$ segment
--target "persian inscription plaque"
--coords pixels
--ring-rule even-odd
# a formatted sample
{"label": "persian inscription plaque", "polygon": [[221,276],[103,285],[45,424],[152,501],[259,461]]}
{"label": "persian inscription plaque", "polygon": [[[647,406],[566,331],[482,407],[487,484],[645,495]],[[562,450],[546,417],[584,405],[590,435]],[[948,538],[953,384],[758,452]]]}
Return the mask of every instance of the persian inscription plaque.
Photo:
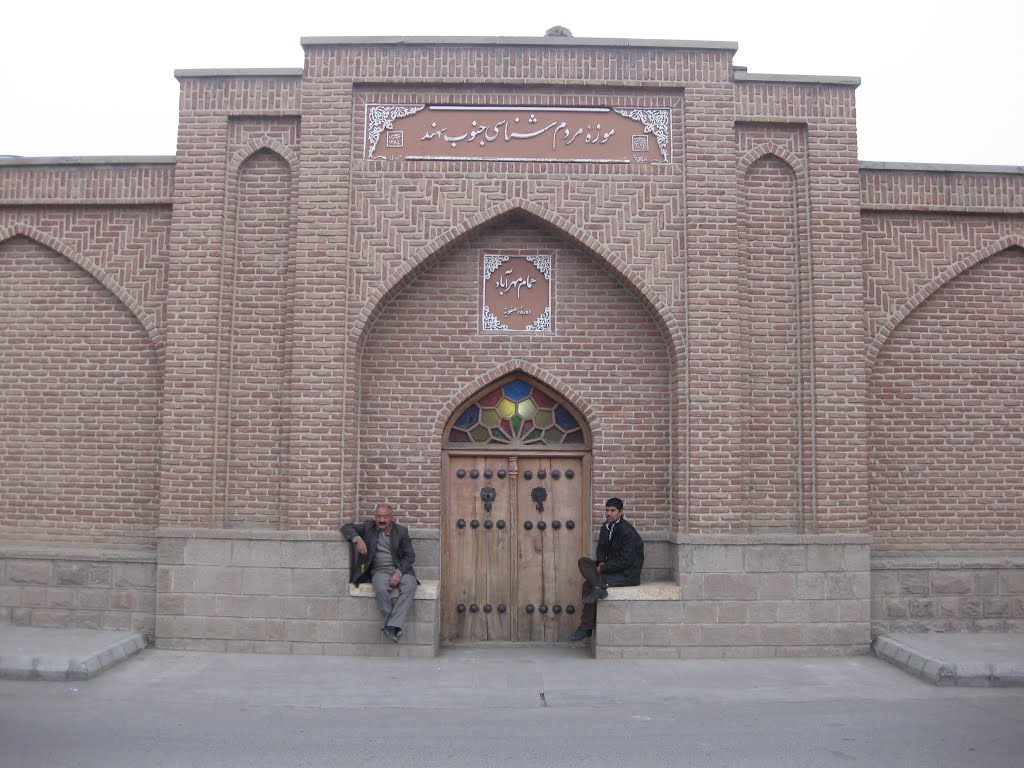
{"label": "persian inscription plaque", "polygon": [[671,111],[667,108],[558,107],[536,106],[514,107],[375,103],[366,105],[365,155],[367,159],[387,160],[540,161],[580,163],[633,164],[672,163],[671,128]]}
{"label": "persian inscription plaque", "polygon": [[482,329],[486,331],[552,331],[551,289],[552,285],[552,257],[548,255],[521,255],[483,254]]}

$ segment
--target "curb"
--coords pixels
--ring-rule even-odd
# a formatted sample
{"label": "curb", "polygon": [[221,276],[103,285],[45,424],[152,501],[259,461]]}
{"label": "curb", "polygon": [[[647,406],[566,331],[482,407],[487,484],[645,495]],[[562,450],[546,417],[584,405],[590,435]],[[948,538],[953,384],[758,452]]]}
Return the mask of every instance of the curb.
{"label": "curb", "polygon": [[6,679],[25,680],[37,679],[50,681],[85,680],[95,676],[143,649],[147,643],[142,633],[132,633],[124,638],[84,657],[39,656],[23,655],[0,657],[0,678]]}
{"label": "curb", "polygon": [[1024,667],[1011,663],[955,663],[928,656],[914,648],[884,635],[878,635],[872,641],[872,649],[876,657],[892,664],[936,686],[993,687],[1013,687],[1024,686]]}

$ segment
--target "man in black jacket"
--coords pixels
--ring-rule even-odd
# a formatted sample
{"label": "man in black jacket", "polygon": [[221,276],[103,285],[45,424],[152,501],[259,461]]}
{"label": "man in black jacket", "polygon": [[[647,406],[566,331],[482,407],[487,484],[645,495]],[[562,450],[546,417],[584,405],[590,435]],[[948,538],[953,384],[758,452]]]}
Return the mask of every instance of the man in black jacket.
{"label": "man in black jacket", "polygon": [[[392,508],[386,504],[380,504],[375,508],[374,519],[354,524],[350,523],[340,526],[343,537],[354,545],[358,558],[353,571],[355,585],[371,579],[375,594],[377,607],[384,617],[383,633],[392,642],[398,642],[418,584],[413,566],[415,555],[407,528],[394,522]],[[394,588],[398,588],[398,598],[393,598],[391,592]]]}
{"label": "man in black jacket", "polygon": [[596,603],[608,595],[608,587],[639,585],[644,558],[644,547],[642,539],[634,527],[623,518],[623,501],[614,496],[606,502],[606,522],[601,528],[595,559],[584,557],[579,559],[578,566],[584,580],[582,591],[583,608],[580,626],[568,637],[572,641],[579,641],[590,637],[596,625]]}

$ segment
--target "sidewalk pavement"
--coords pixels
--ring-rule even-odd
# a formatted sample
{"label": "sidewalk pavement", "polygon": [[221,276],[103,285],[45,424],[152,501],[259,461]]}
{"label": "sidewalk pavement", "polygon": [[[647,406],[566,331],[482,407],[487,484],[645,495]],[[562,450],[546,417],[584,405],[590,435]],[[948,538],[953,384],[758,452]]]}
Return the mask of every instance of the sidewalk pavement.
{"label": "sidewalk pavement", "polygon": [[[473,646],[444,649],[437,659],[390,659],[386,664],[405,689],[410,673],[442,689],[463,685],[486,701],[489,692],[535,689],[540,677],[564,691],[579,687],[578,679],[610,674],[635,675],[642,661],[593,660],[583,644],[563,644],[556,646]],[[945,686],[1024,686],[1024,633],[909,633],[878,636],[872,645],[877,657],[933,684]],[[87,680],[144,649],[146,641],[140,633],[103,630],[34,628],[0,624],[0,679]],[[179,669],[204,667],[215,671],[225,686],[233,673],[250,683],[287,685],[298,676],[309,674],[313,680],[328,672],[335,681],[347,674],[364,676],[367,660],[335,657],[195,653],[149,650],[147,655],[166,656],[165,663]],[[782,667],[776,666],[773,673],[761,660],[695,660],[678,662],[681,674],[691,681],[693,676],[726,667],[747,676],[761,664],[767,684]],[[790,659],[793,671],[815,664],[842,666],[844,659]],[[655,662],[663,683],[670,683],[667,662]],[[855,656],[844,663],[877,662]],[[421,705],[424,689],[413,685]],[[827,677],[830,671],[823,669],[817,675]]]}

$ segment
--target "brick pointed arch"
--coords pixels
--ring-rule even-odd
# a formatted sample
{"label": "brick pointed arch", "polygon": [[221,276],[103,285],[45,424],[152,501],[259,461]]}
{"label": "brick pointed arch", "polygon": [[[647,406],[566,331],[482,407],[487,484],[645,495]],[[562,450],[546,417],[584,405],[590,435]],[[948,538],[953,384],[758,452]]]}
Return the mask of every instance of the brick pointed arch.
{"label": "brick pointed arch", "polygon": [[1002,252],[1014,248],[1024,249],[1024,237],[1014,234],[1003,237],[953,263],[915,291],[893,314],[879,329],[874,338],[870,340],[867,352],[867,365],[869,372],[873,369],[878,356],[885,344],[899,326],[922,304],[932,295],[958,276],[985,260]]}
{"label": "brick pointed arch", "polygon": [[4,227],[0,227],[0,245],[17,236],[23,236],[47,248],[64,257],[88,273],[118,299],[140,323],[146,332],[158,354],[162,357],[165,346],[164,338],[154,319],[136,299],[105,269],[86,256],[79,253],[62,241],[30,225],[17,223]]}
{"label": "brick pointed arch", "polygon": [[237,150],[228,161],[227,168],[228,175],[236,176],[244,162],[260,151],[270,151],[280,156],[287,163],[292,174],[298,170],[298,156],[292,149],[273,137],[265,136],[247,142],[244,146]]}
{"label": "brick pointed arch", "polygon": [[533,202],[520,198],[511,198],[467,218],[430,242],[409,260],[393,272],[384,283],[371,293],[354,319],[352,338],[356,340],[356,349],[360,348],[373,322],[392,297],[433,262],[472,234],[517,213],[525,214],[528,218],[555,228],[558,233],[607,265],[651,313],[666,339],[673,361],[680,359],[685,348],[684,333],[675,316],[646,282],[631,270],[626,260],[612,252],[599,241],[568,219]]}

